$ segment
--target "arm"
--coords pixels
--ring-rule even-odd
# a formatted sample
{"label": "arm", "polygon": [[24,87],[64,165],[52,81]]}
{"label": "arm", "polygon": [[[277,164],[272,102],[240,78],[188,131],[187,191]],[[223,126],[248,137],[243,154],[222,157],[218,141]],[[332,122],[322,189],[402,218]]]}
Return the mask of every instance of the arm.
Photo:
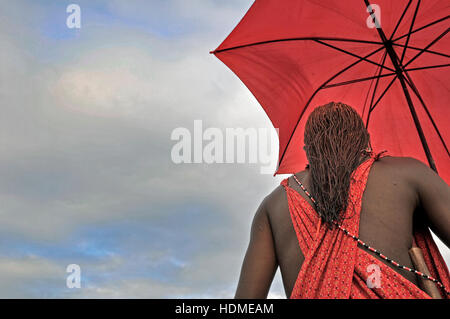
{"label": "arm", "polygon": [[448,247],[450,247],[450,188],[442,178],[437,175],[434,171],[423,163],[417,160],[412,160],[411,163],[413,167],[412,174],[419,198],[421,208],[430,224],[431,229],[444,243]]}
{"label": "arm", "polygon": [[274,276],[278,266],[275,254],[272,233],[265,205],[265,201],[262,202],[256,213],[253,220],[251,228],[250,241],[244,260],[242,267],[239,281],[235,296],[236,299],[245,299],[249,298],[261,299],[266,298]]}

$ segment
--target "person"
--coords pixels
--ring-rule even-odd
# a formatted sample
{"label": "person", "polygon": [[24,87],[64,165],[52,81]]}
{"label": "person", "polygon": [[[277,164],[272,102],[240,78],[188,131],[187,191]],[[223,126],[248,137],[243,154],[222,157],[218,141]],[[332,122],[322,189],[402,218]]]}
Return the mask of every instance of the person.
{"label": "person", "polygon": [[270,194],[262,202],[256,212],[251,227],[250,241],[244,258],[235,298],[266,298],[279,265],[286,296],[292,298],[431,298],[428,294],[419,287],[419,276],[412,271],[414,267],[408,252],[415,242],[422,249],[426,263],[433,278],[443,286],[440,290],[442,298],[448,298],[449,271],[430,234],[429,228],[439,237],[446,246],[450,246],[450,187],[435,172],[420,161],[413,158],[391,156],[384,152],[374,152],[370,145],[370,137],[359,114],[351,107],[342,103],[331,102],[313,110],[307,120],[304,135],[304,148],[309,163],[304,170],[286,179]]}

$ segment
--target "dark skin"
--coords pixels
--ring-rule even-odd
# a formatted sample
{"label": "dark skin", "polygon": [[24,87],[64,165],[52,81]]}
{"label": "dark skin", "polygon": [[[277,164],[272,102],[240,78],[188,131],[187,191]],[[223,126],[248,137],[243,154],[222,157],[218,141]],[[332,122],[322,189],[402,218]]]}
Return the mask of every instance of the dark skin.
{"label": "dark skin", "polygon": [[[359,235],[361,239],[401,264],[413,268],[408,252],[412,244],[413,223],[420,219],[427,224],[446,246],[450,247],[450,187],[438,175],[422,162],[411,158],[386,156],[375,161],[370,171],[362,201]],[[304,256],[300,249],[291,220],[285,190],[279,186],[264,199],[255,214],[251,228],[250,242],[243,263],[235,298],[266,298],[278,266],[281,272],[286,296],[289,297],[302,264],[304,260]],[[374,254],[368,251],[371,254],[417,286],[417,278],[414,274],[394,267]],[[307,189],[310,189],[308,169],[295,174]],[[288,185],[294,189],[312,205],[311,201],[290,176]]]}

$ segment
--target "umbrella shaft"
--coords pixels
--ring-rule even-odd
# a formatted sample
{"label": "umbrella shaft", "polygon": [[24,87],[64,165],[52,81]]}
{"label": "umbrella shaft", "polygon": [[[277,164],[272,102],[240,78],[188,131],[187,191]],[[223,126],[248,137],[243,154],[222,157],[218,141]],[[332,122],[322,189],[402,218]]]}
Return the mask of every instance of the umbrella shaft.
{"label": "umbrella shaft", "polygon": [[386,41],[385,43],[386,49],[389,55],[396,70],[397,75],[399,80],[401,84],[414,122],[425,153],[430,167],[437,173],[437,171],[434,160],[432,156],[427,142],[422,128],[416,112],[408,89],[406,85],[406,81],[404,77],[403,71],[402,71],[398,62],[398,57],[390,42]]}
{"label": "umbrella shaft", "polygon": [[[387,39],[385,34],[382,28],[380,26],[377,30],[383,42],[396,71],[396,73],[400,82],[412,116],[420,139],[425,153],[430,167],[437,173],[437,171],[434,160],[432,156],[427,142],[421,126],[406,84],[406,81],[404,77],[403,71],[398,62],[398,57],[392,45],[392,41]],[[364,0],[364,1],[368,7],[370,4],[368,0]]]}

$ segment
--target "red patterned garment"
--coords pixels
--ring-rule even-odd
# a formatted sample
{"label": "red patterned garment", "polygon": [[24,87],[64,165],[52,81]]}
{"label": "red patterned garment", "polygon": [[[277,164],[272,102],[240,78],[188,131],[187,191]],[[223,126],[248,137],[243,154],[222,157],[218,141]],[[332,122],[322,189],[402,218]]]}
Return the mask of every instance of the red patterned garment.
{"label": "red patterned garment", "polygon": [[[295,190],[289,187],[287,178],[281,182],[286,191],[291,219],[296,233],[300,248],[305,258],[296,280],[290,298],[332,298],[349,299],[427,298],[431,297],[405,278],[358,246],[355,240],[336,227],[330,229],[322,223],[313,207]],[[375,160],[383,156],[382,152],[377,154],[371,153],[371,157],[358,166],[351,175],[348,206],[341,226],[354,235],[359,236],[359,224],[362,198],[371,166]],[[426,263],[432,276],[442,282],[445,287],[449,287],[450,278],[448,269],[427,227],[416,229],[414,235],[416,245],[422,249]],[[372,264],[376,264],[380,267],[382,284],[380,288],[369,288],[367,284],[368,275],[367,267]],[[446,294],[441,292],[443,298],[449,298]]]}

